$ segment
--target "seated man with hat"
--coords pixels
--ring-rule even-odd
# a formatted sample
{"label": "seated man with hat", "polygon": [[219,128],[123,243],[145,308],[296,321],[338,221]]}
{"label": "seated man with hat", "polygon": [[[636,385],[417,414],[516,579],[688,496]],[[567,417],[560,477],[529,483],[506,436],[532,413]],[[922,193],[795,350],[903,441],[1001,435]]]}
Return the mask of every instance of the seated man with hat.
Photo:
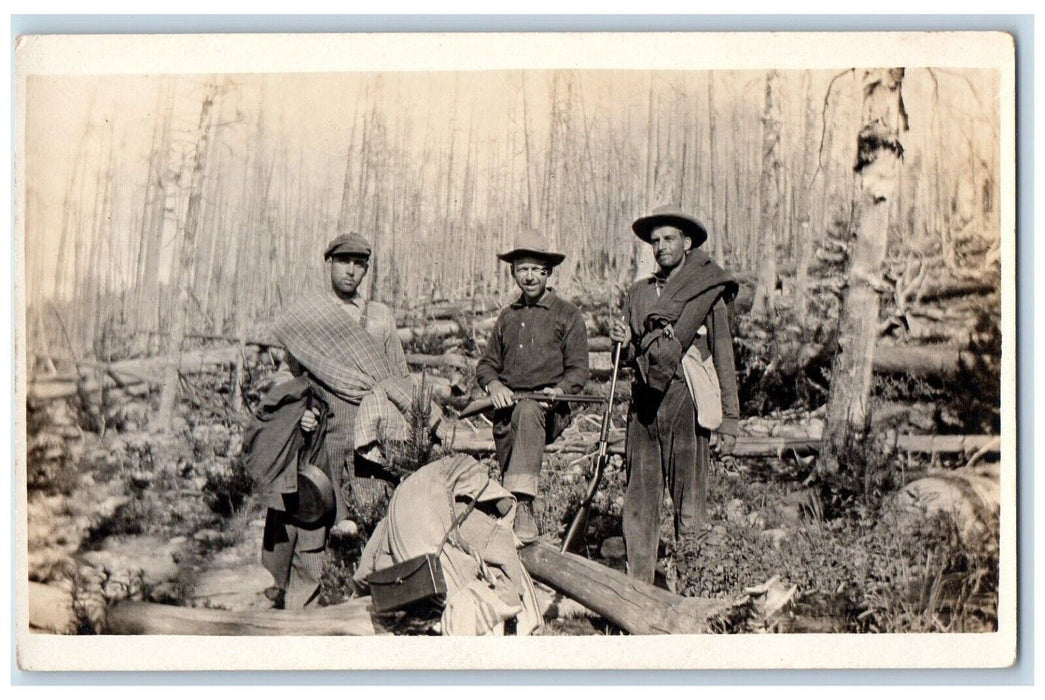
{"label": "seated man with hat", "polygon": [[565,255],[550,251],[536,233],[526,233],[513,249],[497,256],[511,265],[512,275],[521,292],[518,298],[500,312],[476,371],[477,383],[490,395],[495,407],[493,431],[498,462],[502,470],[504,487],[516,496],[519,505],[515,522],[515,533],[523,543],[535,541],[540,534],[533,510],[533,501],[537,494],[544,447],[562,433],[570,419],[569,403],[515,400],[514,391],[543,392],[549,395],[579,393],[588,379],[588,350],[585,324],[579,309],[547,287],[551,271],[565,259]]}
{"label": "seated man with hat", "polygon": [[[275,337],[287,352],[286,363],[270,393],[280,395],[272,402],[281,408],[291,405],[282,396],[291,382],[305,382],[316,397],[296,415],[313,461],[327,475],[334,497],[328,512],[305,519],[296,507],[286,507],[288,491],[294,496],[291,504],[301,501],[294,479],[272,480],[283,486],[267,496],[268,511],[263,542],[262,563],[273,575],[276,584],[270,594],[278,607],[306,607],[316,604],[328,533],[349,514],[341,490],[345,467],[354,465],[357,417],[361,403],[379,383],[410,377],[391,310],[385,305],[359,295],[359,286],[368,271],[372,247],[362,236],[352,233],[336,237],[325,249],[324,259],[328,264],[330,289],[306,293],[286,306],[273,328]],[[307,477],[307,462],[301,460],[297,469]]]}
{"label": "seated man with hat", "polygon": [[709,235],[701,222],[677,208],[666,205],[632,223],[637,237],[651,245],[659,269],[651,276],[636,282],[628,291],[625,317],[614,321],[609,338],[622,344],[621,360],[630,364],[635,371],[628,417],[626,451],[627,482],[623,513],[623,526],[629,575],[650,583],[654,582],[659,540],[661,508],[665,484],[671,493],[675,538],[688,534],[705,522],[711,431],[719,432],[722,453],[730,453],[736,439],[739,405],[727,306],[736,296],[738,283],[700,248]]}

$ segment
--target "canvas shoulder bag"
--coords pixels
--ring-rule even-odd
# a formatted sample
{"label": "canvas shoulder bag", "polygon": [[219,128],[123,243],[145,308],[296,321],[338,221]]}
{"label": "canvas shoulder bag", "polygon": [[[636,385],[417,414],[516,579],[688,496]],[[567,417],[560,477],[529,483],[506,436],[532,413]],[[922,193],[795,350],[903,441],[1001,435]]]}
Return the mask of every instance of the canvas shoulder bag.
{"label": "canvas shoulder bag", "polygon": [[[713,359],[709,352],[708,358],[703,358],[695,343],[688,348],[682,359],[682,368],[696,411],[698,424],[708,430],[715,430],[721,425],[723,416],[722,410],[721,391]],[[706,326],[702,326],[698,332],[698,336],[706,336],[707,332]]]}

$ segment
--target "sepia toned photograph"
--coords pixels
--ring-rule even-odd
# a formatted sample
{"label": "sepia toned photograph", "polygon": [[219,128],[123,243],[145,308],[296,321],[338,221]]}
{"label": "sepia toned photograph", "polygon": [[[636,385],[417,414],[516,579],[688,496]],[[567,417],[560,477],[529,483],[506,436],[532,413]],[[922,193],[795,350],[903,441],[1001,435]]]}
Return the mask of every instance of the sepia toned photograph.
{"label": "sepia toned photograph", "polygon": [[[19,664],[24,670],[274,668],[655,668],[1008,666],[1016,656],[1014,43],[1003,33],[966,33],[804,37],[800,35],[335,35],[324,37],[20,37],[15,52],[18,429],[15,524]],[[583,656],[587,644],[615,653]]]}

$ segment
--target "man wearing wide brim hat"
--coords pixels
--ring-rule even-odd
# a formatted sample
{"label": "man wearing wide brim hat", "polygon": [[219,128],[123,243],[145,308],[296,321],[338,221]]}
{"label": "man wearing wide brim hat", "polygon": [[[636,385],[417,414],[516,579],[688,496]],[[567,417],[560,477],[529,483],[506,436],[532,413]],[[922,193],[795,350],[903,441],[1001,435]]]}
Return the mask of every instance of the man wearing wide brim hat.
{"label": "man wearing wide brim hat", "polygon": [[504,487],[515,495],[519,503],[515,523],[515,533],[522,542],[530,542],[538,539],[539,533],[533,509],[545,445],[555,439],[570,422],[569,404],[514,399],[513,391],[543,392],[549,395],[579,393],[588,379],[588,351],[585,325],[579,309],[547,286],[552,270],[565,260],[565,255],[551,250],[540,235],[532,231],[521,234],[512,249],[496,257],[510,264],[513,278],[522,294],[500,312],[484,353],[477,366],[476,377],[479,386],[491,396],[495,407],[493,432]]}
{"label": "man wearing wide brim hat", "polygon": [[670,227],[676,229],[691,239],[691,249],[697,249],[708,239],[708,234],[704,225],[696,218],[671,205],[657,207],[651,214],[639,218],[634,221],[632,227],[635,234],[646,243],[651,243],[651,235],[656,228]]}
{"label": "man wearing wide brim hat", "polygon": [[629,575],[653,583],[656,568],[661,507],[665,485],[671,491],[675,538],[689,536],[705,522],[711,433],[718,432],[721,452],[730,453],[736,436],[739,405],[727,306],[737,294],[737,282],[700,248],[709,236],[701,221],[674,206],[663,206],[633,222],[633,232],[652,247],[658,268],[654,274],[635,283],[629,290],[623,318],[615,319],[610,332],[611,339],[622,343],[622,359],[634,368],[631,405],[628,417],[626,459],[628,477],[623,512],[623,524]]}

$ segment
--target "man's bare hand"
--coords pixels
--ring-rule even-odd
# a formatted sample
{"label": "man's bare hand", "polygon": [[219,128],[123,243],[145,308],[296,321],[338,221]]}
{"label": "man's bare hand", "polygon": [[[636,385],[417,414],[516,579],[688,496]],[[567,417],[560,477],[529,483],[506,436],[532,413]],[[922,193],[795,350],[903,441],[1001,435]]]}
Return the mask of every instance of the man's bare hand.
{"label": "man's bare hand", "polygon": [[318,427],[318,417],[315,411],[311,410],[306,410],[303,414],[300,423],[301,430],[307,433],[313,432]]}
{"label": "man's bare hand", "polygon": [[626,346],[630,342],[632,334],[630,327],[623,319],[618,318],[614,318],[609,331],[609,337],[614,342],[619,342]]}
{"label": "man's bare hand", "polygon": [[[565,392],[559,387],[546,387],[539,392],[552,397],[563,394]],[[538,401],[538,405],[542,407],[545,410],[549,410],[552,406],[552,401]]]}
{"label": "man's bare hand", "polygon": [[500,409],[506,408],[514,404],[515,400],[512,390],[498,380],[494,380],[488,384],[487,390],[495,408]]}

